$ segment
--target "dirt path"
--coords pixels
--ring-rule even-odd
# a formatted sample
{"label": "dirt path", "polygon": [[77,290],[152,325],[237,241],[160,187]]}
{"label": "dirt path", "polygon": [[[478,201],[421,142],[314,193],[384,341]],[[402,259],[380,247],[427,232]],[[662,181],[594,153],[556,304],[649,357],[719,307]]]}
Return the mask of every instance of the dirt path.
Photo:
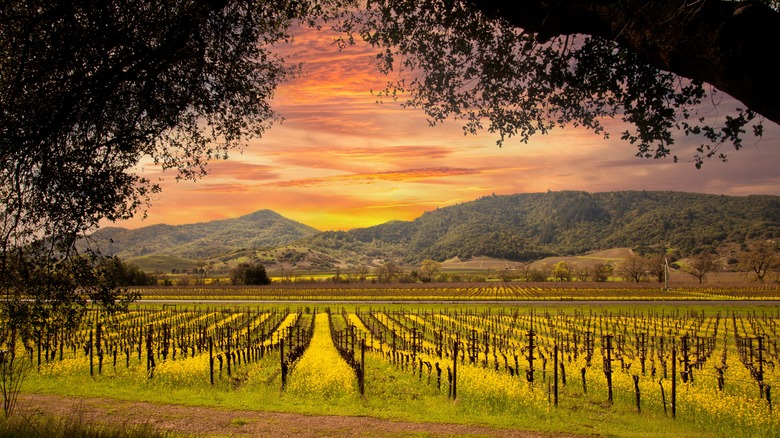
{"label": "dirt path", "polygon": [[18,401],[18,413],[27,417],[44,414],[59,416],[79,416],[85,420],[114,425],[148,424],[158,430],[189,434],[200,437],[218,436],[245,437],[404,437],[409,436],[452,437],[456,436],[539,438],[552,436],[529,432],[464,425],[391,421],[367,417],[311,416],[298,414],[255,411],[225,410],[220,408],[167,405],[99,398],[78,398],[49,395],[21,394]]}

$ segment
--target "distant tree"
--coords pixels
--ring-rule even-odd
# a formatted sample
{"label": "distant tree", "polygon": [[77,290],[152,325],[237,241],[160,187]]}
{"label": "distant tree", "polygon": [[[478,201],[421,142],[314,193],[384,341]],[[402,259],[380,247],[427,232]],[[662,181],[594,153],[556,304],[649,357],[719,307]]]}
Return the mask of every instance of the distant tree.
{"label": "distant tree", "polygon": [[207,263],[204,261],[198,261],[197,266],[198,266],[194,273],[196,274],[196,285],[204,285],[208,271],[207,268]]}
{"label": "distant tree", "polygon": [[576,265],[572,264],[572,271],[574,276],[578,281],[585,282],[589,281],[592,277],[593,269],[590,265]]}
{"label": "distant tree", "polygon": [[112,257],[104,260],[99,267],[100,276],[101,274],[109,284],[114,284],[119,287],[126,286],[146,286],[156,284],[156,277],[152,274],[148,274],[141,270],[137,265],[126,263],[121,260],[117,257]]}
{"label": "distant tree", "polygon": [[571,276],[572,276],[569,264],[564,261],[559,261],[553,265],[551,273],[552,276],[556,281],[565,282],[571,281]]}
{"label": "distant tree", "polygon": [[402,272],[400,266],[394,261],[390,260],[385,262],[377,268],[377,276],[380,283],[390,283],[394,281]]}
{"label": "distant tree", "polygon": [[707,252],[701,252],[689,258],[689,263],[684,270],[684,271],[698,280],[699,284],[702,284],[704,277],[710,272],[716,269],[715,257],[711,254]]}
{"label": "distant tree", "polygon": [[455,282],[453,283],[462,282],[464,279],[463,274],[459,273],[453,273],[448,275],[442,274],[439,276],[447,279],[444,281]]}
{"label": "distant tree", "polygon": [[549,277],[548,271],[541,269],[532,269],[527,277],[526,281],[533,282],[546,282]]}
{"label": "distant tree", "polygon": [[609,263],[599,263],[593,267],[593,275],[594,281],[599,282],[604,282],[608,281],[609,277],[614,273],[614,266]]}
{"label": "distant tree", "polygon": [[281,279],[282,283],[287,283],[292,282],[293,274],[294,269],[292,267],[290,268],[286,268],[285,266],[281,265],[279,267],[279,276]]}
{"label": "distant tree", "polygon": [[512,281],[515,277],[515,272],[513,269],[509,268],[503,268],[499,273],[499,277],[502,281],[507,282]]}
{"label": "distant tree", "polygon": [[523,263],[518,267],[518,268],[520,275],[521,280],[528,282],[533,280],[531,280],[533,270],[532,266],[531,268],[532,261],[528,261]]}
{"label": "distant tree", "polygon": [[539,272],[536,274],[537,278],[541,277],[544,278],[540,281],[546,281],[551,277],[552,273],[552,266],[548,263],[542,263],[536,270]]}
{"label": "distant tree", "polygon": [[422,262],[419,273],[419,277],[422,282],[430,282],[438,273],[440,269],[440,265],[439,262],[429,259],[427,259]]}
{"label": "distant tree", "polygon": [[267,273],[264,265],[260,263],[242,263],[232,269],[230,275],[231,284],[236,285],[266,285],[272,283]]}
{"label": "distant tree", "polygon": [[741,254],[740,259],[740,267],[745,270],[753,273],[756,280],[762,282],[769,271],[780,266],[780,256],[778,256],[777,245],[774,241],[763,241],[749,246],[749,250]]}
{"label": "distant tree", "polygon": [[346,271],[346,276],[349,282],[365,282],[369,270],[367,266],[362,264],[354,263],[349,265]]}
{"label": "distant tree", "polygon": [[249,285],[266,285],[271,283],[270,279],[263,264],[257,263],[246,265],[244,272],[244,284]]}
{"label": "distant tree", "polygon": [[652,276],[660,283],[664,283],[666,274],[666,259],[664,254],[652,254],[647,256],[647,267],[650,274]]}
{"label": "distant tree", "polygon": [[640,255],[632,251],[618,266],[618,273],[628,280],[636,282],[640,282],[645,277],[647,270],[647,259]]}
{"label": "distant tree", "polygon": [[332,282],[335,283],[349,282],[348,276],[344,278],[342,278],[341,274],[341,270],[340,268],[336,268],[334,276],[331,279]]}
{"label": "distant tree", "polygon": [[401,272],[396,276],[396,280],[400,283],[416,283],[421,280],[419,280],[419,275],[414,275],[416,271],[413,271],[409,272]]}

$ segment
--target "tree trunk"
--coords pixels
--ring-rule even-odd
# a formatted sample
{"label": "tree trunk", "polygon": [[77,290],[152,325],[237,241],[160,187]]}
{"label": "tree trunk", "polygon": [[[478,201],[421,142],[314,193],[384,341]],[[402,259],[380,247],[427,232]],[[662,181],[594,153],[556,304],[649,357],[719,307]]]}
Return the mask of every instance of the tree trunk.
{"label": "tree trunk", "polygon": [[511,24],[528,32],[536,33],[541,41],[560,35],[588,34],[615,41],[622,47],[633,52],[650,65],[686,78],[703,81],[728,94],[773,122],[780,124],[780,81],[776,81],[776,69],[773,65],[780,46],[780,13],[757,1],[717,1],[689,2],[682,0],[650,3],[642,0],[626,0],[618,3],[612,0],[563,1],[465,0],[489,17],[504,19]]}

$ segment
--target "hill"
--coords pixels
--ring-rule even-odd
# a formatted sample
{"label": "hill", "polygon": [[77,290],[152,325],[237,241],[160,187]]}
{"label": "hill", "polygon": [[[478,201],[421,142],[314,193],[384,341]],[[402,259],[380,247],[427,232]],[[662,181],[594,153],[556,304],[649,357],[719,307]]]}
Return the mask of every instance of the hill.
{"label": "hill", "polygon": [[407,222],[396,221],[372,227],[341,232],[325,232],[303,239],[306,245],[324,251],[344,252],[348,249],[367,255],[391,254],[410,263],[417,263],[425,259],[443,261],[455,258],[466,259],[481,256],[512,260],[533,260],[550,256],[571,256],[604,249],[622,247],[666,247],[687,254],[728,244],[739,244],[751,239],[780,237],[780,197],[759,195],[741,197],[666,191],[633,191],[592,193],[576,191],[554,192],[483,197],[474,201],[427,212],[415,220]]}
{"label": "hill", "polygon": [[705,250],[731,254],[747,241],[780,238],[780,197],[763,195],[729,196],[666,191],[632,191],[592,193],[577,191],[485,196],[476,200],[427,212],[412,221],[393,221],[372,227],[341,231],[321,232],[265,209],[239,218],[180,226],[156,225],[133,230],[106,228],[97,234],[104,251],[132,261],[140,266],[166,272],[171,268],[188,269],[189,261],[206,261],[212,269],[225,270],[239,262],[260,261],[273,270],[297,269],[317,271],[339,269],[354,265],[375,266],[391,258],[415,266],[425,259],[447,262],[449,266],[469,266],[465,262],[479,259],[483,265],[487,259],[514,262],[538,260],[548,257],[573,257],[614,248],[662,248],[674,250],[683,257]]}
{"label": "hill", "polygon": [[316,229],[286,218],[270,210],[261,210],[238,218],[175,226],[169,225],[154,225],[132,230],[114,227],[105,228],[94,234],[92,239],[104,253],[115,255],[125,259],[147,256],[169,256],[192,260],[207,260],[244,249],[274,248],[292,243],[302,238],[319,233]]}

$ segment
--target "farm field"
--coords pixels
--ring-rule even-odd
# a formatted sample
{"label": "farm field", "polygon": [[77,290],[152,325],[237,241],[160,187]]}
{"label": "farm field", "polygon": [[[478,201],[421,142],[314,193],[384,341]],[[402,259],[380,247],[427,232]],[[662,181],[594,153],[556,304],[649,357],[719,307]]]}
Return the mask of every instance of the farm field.
{"label": "farm field", "polygon": [[[211,407],[223,410],[279,412],[485,427],[515,433],[530,431],[551,435],[678,436],[780,436],[780,418],[773,398],[780,379],[777,326],[780,312],[771,289],[686,292],[696,303],[637,300],[616,304],[618,287],[595,297],[610,297],[610,302],[542,301],[518,304],[485,302],[480,292],[462,291],[471,304],[406,302],[395,304],[374,301],[348,304],[295,299],[329,296],[318,290],[300,290],[276,303],[179,303],[135,304],[127,314],[110,316],[95,313],[74,333],[42,333],[38,342],[18,346],[16,353],[32,366],[23,387],[23,397],[38,394],[107,398],[119,401]],[[401,301],[413,292],[401,288],[383,294]],[[518,290],[504,287],[485,295],[500,296]],[[354,298],[360,288],[344,288],[342,295]],[[736,301],[738,295],[761,302]],[[592,291],[568,291],[587,297]],[[720,297],[717,301],[703,302],[707,297]]]}
{"label": "farm field", "polygon": [[275,283],[265,286],[174,286],[134,287],[129,290],[139,293],[143,301],[158,301],[193,300],[206,302],[211,301],[232,300],[294,302],[319,301],[351,301],[356,303],[389,301],[394,302],[433,302],[456,301],[472,304],[483,302],[549,301],[608,301],[613,300],[628,301],[694,301],[698,300],[715,301],[780,301],[780,284],[740,283],[728,283],[715,286],[686,285],[665,290],[657,283],[647,283],[607,282],[603,283],[575,282],[560,283],[552,282],[533,283],[529,282],[491,282],[380,284],[367,282],[342,284],[324,283]]}

